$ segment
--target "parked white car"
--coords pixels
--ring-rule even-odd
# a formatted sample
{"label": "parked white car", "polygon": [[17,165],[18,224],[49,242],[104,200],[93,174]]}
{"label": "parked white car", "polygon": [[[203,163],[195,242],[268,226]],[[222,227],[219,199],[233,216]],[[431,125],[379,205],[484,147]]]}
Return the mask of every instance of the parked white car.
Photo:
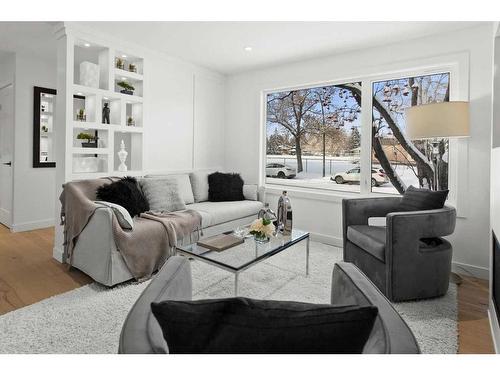
{"label": "parked white car", "polygon": [[286,164],[276,163],[268,163],[266,166],[266,176],[268,177],[289,178],[294,178],[296,175],[296,169],[285,165]]}
{"label": "parked white car", "polygon": [[[330,178],[330,179],[338,184],[351,183],[359,183],[360,179],[360,167],[356,167],[345,172],[338,173]],[[378,170],[372,168],[371,183],[372,186],[379,186],[388,182],[389,181],[387,176],[382,169]]]}

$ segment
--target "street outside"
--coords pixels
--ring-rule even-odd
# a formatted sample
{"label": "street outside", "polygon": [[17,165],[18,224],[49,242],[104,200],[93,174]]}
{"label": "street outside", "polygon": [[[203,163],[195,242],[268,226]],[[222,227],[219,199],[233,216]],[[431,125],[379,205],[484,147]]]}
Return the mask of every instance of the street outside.
{"label": "street outside", "polygon": [[[340,185],[330,180],[330,176],[335,176],[336,173],[345,172],[360,165],[356,162],[360,159],[353,157],[327,157],[325,169],[326,176],[322,178],[322,171],[323,165],[321,156],[303,156],[303,172],[297,174],[295,178],[286,180],[286,184],[307,187],[313,187],[325,189],[333,189],[345,191],[359,191],[359,184],[344,184]],[[414,174],[410,167],[403,165],[392,166],[406,186],[413,185],[417,187],[419,186],[418,178]],[[287,166],[297,169],[296,155],[267,155],[267,163],[283,163]],[[389,182],[377,187],[373,187],[372,191],[376,192],[385,193],[398,194],[397,190]],[[282,182],[282,179],[268,177],[268,179],[278,182]],[[379,169],[381,167],[375,164],[371,166],[375,169]]]}

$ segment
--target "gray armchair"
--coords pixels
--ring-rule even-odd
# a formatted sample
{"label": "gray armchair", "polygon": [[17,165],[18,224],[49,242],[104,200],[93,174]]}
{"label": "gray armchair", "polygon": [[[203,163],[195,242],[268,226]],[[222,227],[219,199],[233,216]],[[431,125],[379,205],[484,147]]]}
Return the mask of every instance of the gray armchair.
{"label": "gray armchair", "polygon": [[[456,216],[456,209],[446,206],[440,209],[421,211],[402,211],[400,207],[401,197],[343,199],[343,251],[344,261],[353,263],[362,270],[383,293],[392,301],[403,301],[436,297],[447,294],[451,269],[452,245],[441,237],[452,234],[455,228]],[[367,225],[370,217],[386,217],[386,226],[377,226]]]}
{"label": "gray armchair", "polygon": [[[151,312],[151,303],[169,300],[191,300],[192,294],[191,265],[189,259],[179,256],[175,256],[168,259],[165,264],[142,293],[130,311],[124,323],[121,333],[119,345],[119,354],[141,354],[168,353],[168,343],[164,340],[161,328]],[[421,352],[413,334],[405,322],[389,302],[358,268],[351,264],[339,262],[334,266],[332,278],[331,303],[341,305],[377,306],[378,314],[372,331],[364,346],[363,353],[386,354],[415,354]]]}

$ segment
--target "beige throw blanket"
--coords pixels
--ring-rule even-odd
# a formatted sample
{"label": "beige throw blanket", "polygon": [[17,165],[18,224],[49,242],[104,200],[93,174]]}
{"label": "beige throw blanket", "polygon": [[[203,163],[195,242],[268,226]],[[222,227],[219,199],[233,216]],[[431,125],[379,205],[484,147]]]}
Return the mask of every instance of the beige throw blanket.
{"label": "beige throw blanket", "polygon": [[196,237],[195,241],[198,239],[197,234],[200,227],[201,229],[201,217],[198,212],[190,210],[167,213],[144,213],[139,217],[134,217],[134,231],[126,230],[121,228],[115,215],[113,215],[113,233],[116,245],[124,259],[127,266],[134,277],[138,280],[148,279],[155,271],[161,267],[164,263],[173,253],[174,248],[183,240],[192,238],[193,233]]}
{"label": "beige throw blanket", "polygon": [[[115,243],[130,271],[136,280],[141,280],[149,278],[155,270],[159,269],[172,253],[173,247],[183,240],[198,240],[198,232],[201,227],[201,217],[198,212],[190,210],[170,213],[159,213],[149,212],[134,218],[134,230],[125,230],[121,228],[115,215],[113,215],[112,228]],[[61,217],[65,235],[64,250],[64,261],[71,264],[73,251],[79,236],[96,210],[103,207],[94,203],[96,191],[99,186],[114,181],[110,178],[79,181],[74,181],[66,183],[60,198],[62,204]],[[192,238],[193,234],[196,238]]]}

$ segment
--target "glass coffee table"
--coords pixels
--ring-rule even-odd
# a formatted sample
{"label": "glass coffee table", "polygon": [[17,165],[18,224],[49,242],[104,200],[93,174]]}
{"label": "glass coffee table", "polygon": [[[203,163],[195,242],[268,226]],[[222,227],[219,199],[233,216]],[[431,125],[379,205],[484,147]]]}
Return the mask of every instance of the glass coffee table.
{"label": "glass coffee table", "polygon": [[[234,282],[234,295],[238,296],[238,277],[241,272],[281,252],[302,241],[306,240],[305,270],[307,276],[309,273],[309,233],[301,230],[293,229],[290,235],[278,234],[270,239],[268,243],[259,243],[254,240],[253,236],[246,237],[244,243],[222,251],[216,251],[197,245],[196,243],[177,247],[176,250],[177,254],[184,255],[204,262],[233,273],[235,277]],[[230,234],[233,232],[225,232],[225,234]]]}

